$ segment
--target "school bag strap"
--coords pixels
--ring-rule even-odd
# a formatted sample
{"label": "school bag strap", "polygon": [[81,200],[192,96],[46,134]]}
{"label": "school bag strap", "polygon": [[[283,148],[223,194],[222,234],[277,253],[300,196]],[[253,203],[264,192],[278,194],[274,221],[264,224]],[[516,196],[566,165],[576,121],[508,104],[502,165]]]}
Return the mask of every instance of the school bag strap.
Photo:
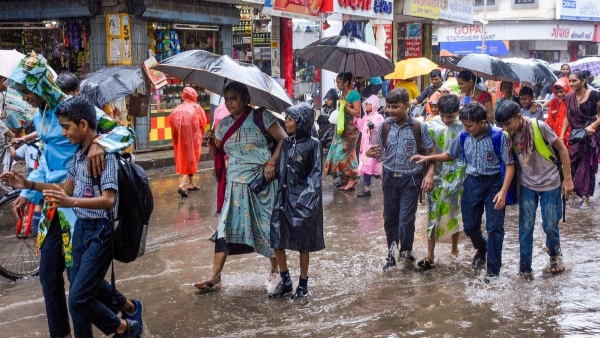
{"label": "school bag strap", "polygon": [[537,119],[533,118],[530,120],[532,124],[534,146],[536,150],[543,158],[552,163],[556,163],[557,157],[553,151],[552,152],[551,146],[544,137],[540,130],[539,125]]}
{"label": "school bag strap", "polygon": [[[421,125],[418,120],[412,119],[411,129],[414,138],[417,145],[417,150],[418,154],[422,154],[422,150]],[[384,148],[387,148],[387,139],[392,126],[393,121],[387,122],[389,121],[385,121],[382,125],[382,144]]]}

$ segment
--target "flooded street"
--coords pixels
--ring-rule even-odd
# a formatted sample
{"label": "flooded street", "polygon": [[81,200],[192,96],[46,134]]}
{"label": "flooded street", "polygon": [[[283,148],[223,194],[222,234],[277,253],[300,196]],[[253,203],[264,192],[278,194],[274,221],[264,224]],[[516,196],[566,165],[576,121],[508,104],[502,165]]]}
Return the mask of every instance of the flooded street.
{"label": "flooded street", "polygon": [[[592,209],[576,210],[574,201],[568,203],[566,224],[561,224],[561,239],[566,271],[556,276],[550,274],[539,212],[534,238],[533,281],[518,278],[518,219],[516,207],[508,208],[501,275],[498,285],[486,285],[476,279],[479,273],[470,266],[474,251],[469,239],[461,234],[459,260],[450,260],[450,241],[438,243],[436,250],[436,267],[428,272],[401,264],[395,269],[385,273],[381,271],[387,251],[382,217],[383,204],[380,180],[374,183],[373,198],[357,199],[355,193],[335,192],[330,177],[324,179],[324,226],[326,250],[312,254],[309,272],[310,298],[294,304],[285,298],[271,299],[267,298],[266,283],[270,269],[269,260],[257,254],[229,257],[223,271],[223,287],[219,292],[197,293],[192,284],[211,276],[214,246],[208,239],[216,228],[215,207],[216,186],[208,162],[197,176],[200,191],[190,192],[190,198],[182,199],[176,193],[179,177],[169,168],[149,172],[155,197],[155,208],[145,256],[130,264],[115,263],[118,288],[128,297],[141,299],[145,305],[145,326],[152,337],[487,337],[535,337],[600,336],[600,259],[598,223],[599,201],[592,200]],[[0,337],[46,337],[48,332],[41,288],[37,277],[18,282],[0,279]],[[419,205],[414,250],[417,261],[426,255],[425,220],[425,205]],[[288,262],[295,287],[299,274],[298,253],[288,251]]]}

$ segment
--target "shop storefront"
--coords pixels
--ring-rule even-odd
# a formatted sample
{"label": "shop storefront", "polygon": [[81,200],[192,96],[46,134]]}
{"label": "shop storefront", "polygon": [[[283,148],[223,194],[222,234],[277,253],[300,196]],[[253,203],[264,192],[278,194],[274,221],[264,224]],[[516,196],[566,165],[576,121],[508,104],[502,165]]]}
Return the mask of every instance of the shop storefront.
{"label": "shop storefront", "polygon": [[458,25],[439,27],[437,35],[440,46],[440,54],[445,55],[463,55],[471,53],[481,53],[482,39],[486,39],[483,47],[486,53],[492,55],[517,57],[516,56],[527,58],[533,57],[545,60],[549,62],[568,62],[576,60],[580,49],[593,40],[594,22],[559,21],[549,22],[521,22],[492,22],[487,25]]}
{"label": "shop storefront", "polygon": [[80,76],[90,72],[89,62],[90,54],[88,39],[90,32],[89,22],[84,19],[51,20],[32,22],[6,22],[0,23],[0,49],[14,49],[24,54],[34,51],[47,59],[50,66],[58,73],[62,71],[68,71]]}
{"label": "shop storefront", "polygon": [[[224,7],[220,19],[216,20],[214,16],[204,16],[200,14],[193,16],[188,16],[183,13],[176,13],[156,10],[143,14],[149,18],[147,24],[150,56],[154,56],[157,62],[187,50],[204,50],[217,54],[232,55],[232,27],[239,22],[239,11],[231,6]],[[201,87],[167,75],[165,85],[151,86],[150,91],[150,109],[148,139],[148,148],[153,149],[169,148],[172,144],[171,128],[168,122],[168,117],[174,108],[182,103],[182,94],[184,87],[188,86],[194,88],[198,94],[197,102],[205,111],[208,121],[212,121],[210,101],[210,94]],[[221,24],[214,24],[215,20]]]}

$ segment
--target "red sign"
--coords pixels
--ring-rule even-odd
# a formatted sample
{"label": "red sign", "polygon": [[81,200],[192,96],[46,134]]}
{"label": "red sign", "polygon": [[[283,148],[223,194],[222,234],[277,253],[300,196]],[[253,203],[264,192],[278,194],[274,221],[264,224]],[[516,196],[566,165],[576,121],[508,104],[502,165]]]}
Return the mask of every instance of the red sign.
{"label": "red sign", "polygon": [[422,56],[422,35],[421,24],[417,23],[406,23],[405,30],[405,58],[417,58]]}
{"label": "red sign", "polygon": [[392,59],[392,49],[393,29],[393,25],[391,24],[384,24],[382,25],[385,31],[387,38],[385,44],[385,54],[391,61]]}

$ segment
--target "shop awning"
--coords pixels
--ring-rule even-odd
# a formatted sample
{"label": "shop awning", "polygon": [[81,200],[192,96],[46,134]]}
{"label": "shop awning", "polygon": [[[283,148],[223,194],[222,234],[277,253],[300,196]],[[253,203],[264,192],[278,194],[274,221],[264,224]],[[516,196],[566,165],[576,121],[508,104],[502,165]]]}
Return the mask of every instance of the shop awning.
{"label": "shop awning", "polygon": [[0,21],[37,20],[45,20],[90,17],[94,15],[95,0],[82,0],[72,1],[67,5],[59,1],[33,0],[11,0],[0,2]]}
{"label": "shop awning", "polygon": [[145,9],[143,12],[142,17],[155,20],[162,21],[182,23],[207,23],[219,25],[233,25],[238,24],[240,16],[239,11],[235,6],[228,4],[217,2],[195,1],[191,4],[185,4],[172,1],[147,0],[145,3]]}

